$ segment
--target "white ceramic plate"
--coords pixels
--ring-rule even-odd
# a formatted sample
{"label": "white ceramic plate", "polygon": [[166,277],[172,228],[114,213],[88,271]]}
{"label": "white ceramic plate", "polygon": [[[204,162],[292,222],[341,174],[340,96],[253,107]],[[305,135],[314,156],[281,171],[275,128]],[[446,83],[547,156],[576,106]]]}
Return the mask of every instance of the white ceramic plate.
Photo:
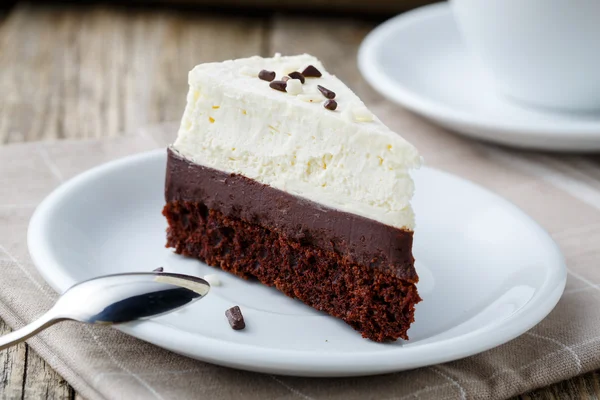
{"label": "white ceramic plate", "polygon": [[562,114],[525,107],[512,102],[497,94],[490,79],[477,59],[473,57],[463,43],[453,18],[449,5],[445,2],[426,6],[400,15],[382,24],[369,34],[361,45],[358,56],[359,67],[366,80],[379,92],[391,100],[452,130],[476,138],[507,145],[536,149],[562,151],[600,151],[600,114]]}
{"label": "white ceramic plate", "polygon": [[[166,222],[161,215],[166,151],[160,150],[118,160],[93,169],[76,177],[55,190],[37,209],[30,223],[28,237],[30,253],[39,271],[51,286],[60,293],[78,281],[105,274],[133,271],[150,271],[162,265],[166,270],[203,276],[208,273],[218,273],[223,285],[213,288],[204,299],[178,312],[148,321],[118,326],[122,331],[175,352],[217,364],[256,371],[303,376],[347,376],[385,373],[453,360],[480,352],[502,344],[526,331],[546,316],[556,304],[564,288],[566,271],[561,253],[545,231],[513,205],[486,190],[460,178],[427,167],[415,174],[417,194],[414,200],[417,222],[414,251],[421,280],[418,286],[423,302],[417,306],[416,321],[409,331],[411,341],[388,344],[378,344],[365,339],[344,323],[314,310],[267,287],[240,279],[195,260],[176,255],[164,247]],[[223,313],[232,305],[241,305],[248,327],[243,331],[232,331]]]}

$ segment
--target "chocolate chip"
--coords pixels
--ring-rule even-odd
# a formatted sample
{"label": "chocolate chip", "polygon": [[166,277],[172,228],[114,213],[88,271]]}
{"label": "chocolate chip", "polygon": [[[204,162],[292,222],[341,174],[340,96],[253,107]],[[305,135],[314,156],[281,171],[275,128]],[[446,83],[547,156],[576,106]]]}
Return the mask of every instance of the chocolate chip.
{"label": "chocolate chip", "polygon": [[239,306],[234,306],[226,311],[225,314],[232,329],[236,330],[240,330],[245,328],[245,324],[244,319]]}
{"label": "chocolate chip", "polygon": [[268,81],[270,82],[274,80],[276,75],[275,71],[261,70],[258,75],[258,77],[262,80]]}
{"label": "chocolate chip", "polygon": [[153,270],[153,272],[161,273],[164,272],[164,267],[160,266],[162,267],[159,267]]}
{"label": "chocolate chip", "polygon": [[321,72],[315,67],[313,65],[309,65],[302,71],[302,75],[305,77],[317,77],[317,78],[322,76]]}
{"label": "chocolate chip", "polygon": [[320,85],[317,85],[318,90],[327,98],[330,99],[334,99],[336,96],[335,92],[332,91]]}
{"label": "chocolate chip", "polygon": [[270,83],[269,86],[274,89],[277,90],[284,92],[286,91],[287,83],[284,81],[274,81]]}
{"label": "chocolate chip", "polygon": [[337,102],[334,100],[328,100],[324,103],[324,107],[329,110],[335,110],[337,107]]}
{"label": "chocolate chip", "polygon": [[297,79],[301,81],[302,84],[306,83],[305,82],[305,77],[299,72],[295,71],[290,73],[289,72],[288,76],[293,79]]}
{"label": "chocolate chip", "polygon": [[284,76],[282,79],[283,82],[286,82],[291,79],[289,76]]}

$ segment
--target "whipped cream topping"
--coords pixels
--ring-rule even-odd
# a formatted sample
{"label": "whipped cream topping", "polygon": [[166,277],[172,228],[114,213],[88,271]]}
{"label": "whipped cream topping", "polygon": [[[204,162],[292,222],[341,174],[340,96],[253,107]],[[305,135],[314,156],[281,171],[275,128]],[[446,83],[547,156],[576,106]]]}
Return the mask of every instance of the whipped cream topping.
{"label": "whipped cream topping", "polygon": [[[349,88],[333,75],[329,74],[317,58],[305,54],[296,56],[267,58],[255,57],[198,65],[189,74],[189,88],[187,103],[174,149],[193,162],[227,172],[236,173],[281,190],[336,209],[361,215],[395,227],[413,229],[414,217],[409,203],[415,188],[408,171],[421,165],[421,157],[413,146],[382,123]],[[302,72],[310,64],[322,73],[321,77],[307,77],[300,88],[294,81],[291,93],[270,88],[269,82],[257,78],[261,70],[275,71],[277,82],[292,71]],[[317,84],[335,93],[336,111],[324,108],[325,99]]]}

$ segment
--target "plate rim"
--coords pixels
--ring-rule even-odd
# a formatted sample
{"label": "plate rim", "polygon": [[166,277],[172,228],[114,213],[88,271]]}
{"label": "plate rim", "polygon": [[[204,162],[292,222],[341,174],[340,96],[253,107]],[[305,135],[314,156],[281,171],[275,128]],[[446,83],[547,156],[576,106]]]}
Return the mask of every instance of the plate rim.
{"label": "plate rim", "polygon": [[[388,76],[377,62],[377,51],[385,43],[386,39],[398,31],[412,25],[418,24],[425,19],[440,18],[451,18],[450,4],[445,2],[426,5],[391,18],[374,28],[364,39],[360,45],[357,56],[358,67],[364,79],[379,93],[390,100],[414,112],[435,120],[444,120],[455,126],[467,126],[473,130],[483,130],[507,133],[517,133],[522,138],[539,140],[547,138],[581,140],[589,141],[595,139],[599,141],[598,146],[600,146],[600,122],[578,121],[559,124],[555,122],[541,123],[513,122],[509,120],[492,120],[449,107],[442,102],[436,101],[427,96],[422,95]],[[460,131],[465,135],[502,143],[510,143],[484,134],[478,134]]]}
{"label": "plate rim", "polygon": [[[557,304],[564,290],[567,275],[565,261],[557,245],[542,227],[515,205],[490,190],[461,177],[439,170],[425,167],[432,171],[460,181],[488,193],[528,221],[530,226],[540,234],[554,253],[552,266],[546,266],[548,276],[532,299],[508,318],[456,337],[412,347],[408,345],[394,348],[384,354],[380,351],[371,351],[359,353],[323,352],[267,348],[245,344],[233,343],[195,334],[166,324],[150,320],[114,326],[119,330],[138,338],[183,355],[212,363],[251,371],[273,373],[284,375],[322,377],[363,376],[394,372],[441,363],[466,357],[491,349],[514,339],[533,327],[548,315]],[[60,267],[43,235],[44,228],[48,226],[52,211],[70,192],[89,180],[113,170],[141,163],[152,157],[167,160],[164,148],[151,151],[135,154],[99,165],[72,178],[60,185],[39,204],[29,222],[27,239],[30,256],[39,273],[54,290],[61,292],[72,285],[73,281]],[[193,353],[185,351],[181,347],[193,349]],[[400,355],[403,357],[391,357],[387,355]]]}

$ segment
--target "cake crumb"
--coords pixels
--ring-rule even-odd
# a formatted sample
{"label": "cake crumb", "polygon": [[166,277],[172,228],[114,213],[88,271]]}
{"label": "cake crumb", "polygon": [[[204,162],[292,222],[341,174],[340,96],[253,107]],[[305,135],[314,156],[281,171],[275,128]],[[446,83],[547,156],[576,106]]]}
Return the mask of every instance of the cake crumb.
{"label": "cake crumb", "polygon": [[325,108],[332,111],[336,110],[337,106],[337,102],[334,100],[327,100],[324,105]]}
{"label": "cake crumb", "polygon": [[291,94],[292,95],[297,95],[303,93],[303,90],[301,81],[297,79],[291,79],[287,81],[287,85],[286,89],[287,93]]}
{"label": "cake crumb", "polygon": [[210,286],[221,286],[221,282],[218,276],[219,275],[213,274],[206,274],[203,279],[208,282]]}
{"label": "cake crumb", "polygon": [[293,71],[288,74],[288,76],[292,79],[299,80],[303,85],[305,82],[305,78],[301,73],[297,71]]}
{"label": "cake crumb", "polygon": [[303,76],[308,77],[315,77],[317,78],[322,76],[322,74],[317,68],[312,65],[308,65],[302,72]]}
{"label": "cake crumb", "polygon": [[325,97],[328,99],[333,99],[336,97],[336,93],[320,85],[317,85],[317,88],[323,95]]}
{"label": "cake crumb", "polygon": [[258,75],[259,79],[270,82],[274,80],[276,76],[276,72],[272,71],[265,70],[264,69],[260,71]]}
{"label": "cake crumb", "polygon": [[232,329],[237,330],[241,330],[245,328],[245,323],[244,318],[238,305],[226,310],[225,314]]}
{"label": "cake crumb", "polygon": [[287,82],[283,81],[272,81],[269,85],[271,88],[279,91],[286,92]]}

